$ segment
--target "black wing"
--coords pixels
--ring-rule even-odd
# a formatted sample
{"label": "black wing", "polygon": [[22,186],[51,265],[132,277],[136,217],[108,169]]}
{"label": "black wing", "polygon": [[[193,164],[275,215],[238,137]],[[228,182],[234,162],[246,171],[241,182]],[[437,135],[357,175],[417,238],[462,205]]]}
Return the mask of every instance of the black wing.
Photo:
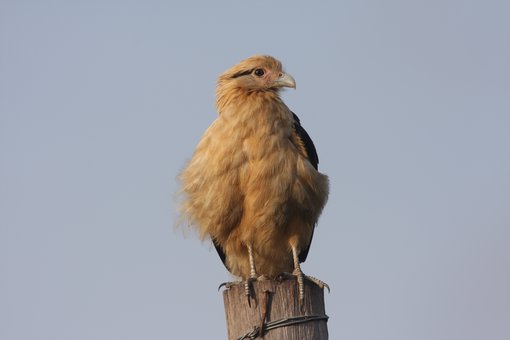
{"label": "black wing", "polygon": [[310,162],[317,171],[318,168],[319,158],[312,140],[304,128],[301,126],[300,121],[296,114],[292,112],[294,120],[294,128],[298,136],[302,141],[304,146]]}
{"label": "black wing", "polygon": [[[294,128],[298,136],[302,141],[304,146],[310,162],[314,167],[317,171],[319,160],[318,155],[315,147],[312,140],[304,128],[301,126],[300,121],[296,114],[292,112],[294,120]],[[304,262],[306,260],[311,244],[313,237],[314,228],[311,235],[308,245],[302,249],[298,256],[300,262]]]}
{"label": "black wing", "polygon": [[217,244],[215,240],[212,240],[216,250],[219,256],[226,268],[226,269],[230,271],[231,270],[227,267],[226,260],[226,255],[222,247],[218,244]]}

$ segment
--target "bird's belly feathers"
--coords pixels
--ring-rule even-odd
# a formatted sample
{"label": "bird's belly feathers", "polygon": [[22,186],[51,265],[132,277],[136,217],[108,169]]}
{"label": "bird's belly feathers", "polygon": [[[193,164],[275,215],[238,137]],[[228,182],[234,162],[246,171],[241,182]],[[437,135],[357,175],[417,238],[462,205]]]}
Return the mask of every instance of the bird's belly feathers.
{"label": "bird's belly feathers", "polygon": [[289,139],[273,140],[269,138],[255,146],[250,145],[251,141],[247,141],[245,147],[253,147],[255,151],[251,154],[248,148],[248,161],[240,170],[239,185],[244,197],[243,208],[243,215],[238,227],[231,234],[225,248],[229,267],[233,274],[244,277],[249,275],[249,264],[245,245],[253,246],[258,273],[273,276],[283,272],[290,272],[293,268],[291,245],[296,245],[298,249],[306,247],[309,243],[315,224],[324,204],[327,193],[327,178],[316,171],[306,159],[300,155]]}
{"label": "bird's belly feathers", "polygon": [[[226,253],[226,264],[231,273],[237,276],[248,277],[250,270],[248,258],[247,244],[253,248],[259,274],[276,275],[284,271],[293,271],[291,244],[300,250],[308,246],[316,222],[326,201],[328,193],[328,178],[317,171],[292,142],[289,136],[290,125],[286,128],[279,128],[269,133],[271,124],[258,124],[256,129],[242,129],[221,118],[208,129],[199,144],[192,159],[181,175],[186,198],[182,205],[183,212],[199,231],[202,237],[208,236]],[[241,135],[236,132],[246,130],[257,131],[257,133]]]}

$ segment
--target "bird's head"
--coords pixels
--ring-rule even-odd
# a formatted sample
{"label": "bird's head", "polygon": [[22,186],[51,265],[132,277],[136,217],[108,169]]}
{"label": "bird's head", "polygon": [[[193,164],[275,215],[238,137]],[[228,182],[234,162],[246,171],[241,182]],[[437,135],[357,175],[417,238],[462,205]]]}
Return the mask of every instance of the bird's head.
{"label": "bird's head", "polygon": [[218,90],[222,87],[226,87],[230,89],[239,89],[251,92],[256,91],[267,91],[276,92],[284,87],[296,88],[296,84],[294,78],[287,73],[283,72],[281,62],[270,56],[260,55],[256,55],[242,61],[226,71],[219,77],[218,84]]}

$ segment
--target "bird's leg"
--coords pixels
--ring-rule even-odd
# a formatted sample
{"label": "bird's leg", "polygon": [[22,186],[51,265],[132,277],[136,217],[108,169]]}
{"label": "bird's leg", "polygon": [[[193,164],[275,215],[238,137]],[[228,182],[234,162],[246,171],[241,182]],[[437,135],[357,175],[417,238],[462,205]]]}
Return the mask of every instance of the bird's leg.
{"label": "bird's leg", "polygon": [[292,245],[292,250],[294,266],[294,270],[292,274],[297,277],[299,297],[299,302],[302,307],[304,299],[304,280],[305,278],[313,282],[317,285],[322,289],[327,288],[330,292],[329,286],[324,282],[320,280],[313,277],[304,275],[300,267],[298,255],[298,251],[296,246]]}
{"label": "bird's leg", "polygon": [[235,285],[242,283],[244,284],[245,294],[248,298],[248,304],[251,306],[250,298],[251,294],[250,295],[251,289],[251,282],[261,280],[259,281],[265,280],[269,280],[268,276],[264,275],[258,276],[253,255],[253,250],[251,246],[247,246],[248,250],[250,270],[250,275],[245,281],[229,282],[225,282],[221,284],[218,288],[219,291],[222,287],[229,288]]}
{"label": "bird's leg", "polygon": [[294,269],[293,273],[297,278],[298,286],[299,298],[299,302],[301,306],[304,299],[304,284],[303,279],[304,275],[300,267],[297,248],[295,245],[292,245],[292,252],[294,265]]}
{"label": "bird's leg", "polygon": [[250,246],[248,246],[249,259],[250,267],[250,278],[257,278],[257,273],[254,259],[252,247]]}
{"label": "bird's leg", "polygon": [[250,270],[250,274],[249,278],[246,279],[245,284],[245,295],[247,296],[248,304],[251,308],[251,282],[255,280],[257,280],[257,275],[255,263],[253,254],[253,250],[251,246],[247,244],[249,258]]}

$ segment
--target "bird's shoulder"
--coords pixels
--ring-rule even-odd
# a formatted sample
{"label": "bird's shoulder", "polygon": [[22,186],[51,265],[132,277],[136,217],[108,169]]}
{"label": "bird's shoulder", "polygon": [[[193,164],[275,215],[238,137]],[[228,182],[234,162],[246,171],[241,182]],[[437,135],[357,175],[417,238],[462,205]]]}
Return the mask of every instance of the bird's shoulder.
{"label": "bird's shoulder", "polygon": [[291,138],[294,143],[297,147],[301,154],[306,157],[316,170],[318,169],[319,158],[314,144],[311,138],[307,132],[302,126],[299,117],[295,113],[291,111],[293,122],[293,129]]}

